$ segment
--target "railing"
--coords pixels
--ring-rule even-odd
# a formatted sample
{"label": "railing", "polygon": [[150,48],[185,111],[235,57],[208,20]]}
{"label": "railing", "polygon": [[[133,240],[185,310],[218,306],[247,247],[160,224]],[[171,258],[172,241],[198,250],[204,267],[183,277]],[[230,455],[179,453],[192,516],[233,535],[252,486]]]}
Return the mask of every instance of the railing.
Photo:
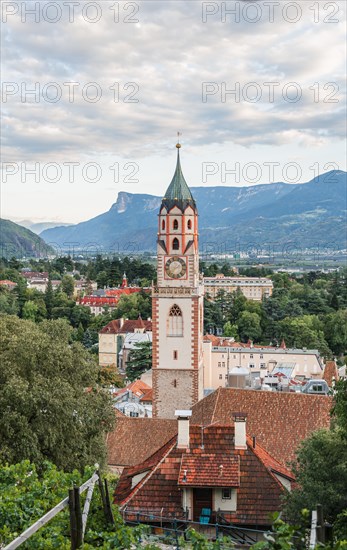
{"label": "railing", "polygon": [[179,540],[181,536],[186,541],[188,528],[194,528],[201,531],[207,532],[217,540],[222,536],[226,536],[233,542],[245,546],[250,546],[262,539],[266,531],[255,529],[245,528],[231,524],[225,518],[222,513],[216,512],[216,523],[206,523],[202,524],[199,522],[188,520],[187,515],[187,511],[182,511],[181,516],[168,515],[164,515],[158,510],[151,512],[139,512],[129,509],[125,509],[121,511],[124,521],[130,525],[134,525],[145,524],[150,529],[155,532],[159,530],[163,532],[160,534],[156,533],[157,538],[161,536],[170,540],[176,545],[176,549],[180,550],[180,545]]}
{"label": "railing", "polygon": [[[3,550],[14,550],[26,541],[60,512],[67,507],[69,507],[70,515],[70,528],[71,550],[76,550],[82,546],[92,497],[95,483],[98,482],[101,495],[102,503],[106,519],[109,523],[114,524],[112,509],[108,489],[106,478],[103,485],[98,469],[88,480],[79,487],[75,487],[69,490],[68,496],[60,502],[6,546]],[[83,512],[81,508],[80,495],[87,490],[87,494],[84,505]]]}

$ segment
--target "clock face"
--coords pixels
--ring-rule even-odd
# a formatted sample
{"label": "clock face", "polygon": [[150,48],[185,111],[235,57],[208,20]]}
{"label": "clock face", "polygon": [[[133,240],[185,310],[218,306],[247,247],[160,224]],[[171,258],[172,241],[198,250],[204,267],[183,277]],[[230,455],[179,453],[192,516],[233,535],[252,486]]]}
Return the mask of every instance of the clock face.
{"label": "clock face", "polygon": [[178,279],[184,277],[187,269],[186,262],[184,259],[177,256],[173,256],[166,261],[165,267],[165,271],[168,276],[173,279]]}

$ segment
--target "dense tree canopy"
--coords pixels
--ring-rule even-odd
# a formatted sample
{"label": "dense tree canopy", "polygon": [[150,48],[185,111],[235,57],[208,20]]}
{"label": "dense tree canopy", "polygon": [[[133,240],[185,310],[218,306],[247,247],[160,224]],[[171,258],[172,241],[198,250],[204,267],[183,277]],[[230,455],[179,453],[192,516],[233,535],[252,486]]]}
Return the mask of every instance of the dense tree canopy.
{"label": "dense tree canopy", "polygon": [[2,338],[0,358],[0,460],[13,463],[28,459],[40,464],[46,459],[67,470],[84,467],[87,463],[102,462],[105,456],[104,434],[111,428],[114,416],[109,395],[98,387],[97,382],[99,369],[94,358],[84,349],[80,343],[71,341],[72,329],[65,320],[45,321],[38,324],[12,316],[2,316],[0,320],[0,330]]}
{"label": "dense tree canopy", "polygon": [[[297,458],[293,468],[299,485],[287,496],[286,513],[292,521],[299,521],[302,508],[306,508],[310,510],[314,509],[318,503],[323,505],[325,520],[334,523],[339,521],[338,519],[341,514],[347,514],[347,380],[341,380],[336,385],[335,403],[332,413],[332,430],[320,430],[314,433],[301,444],[297,452]],[[343,535],[347,538],[347,524]]]}

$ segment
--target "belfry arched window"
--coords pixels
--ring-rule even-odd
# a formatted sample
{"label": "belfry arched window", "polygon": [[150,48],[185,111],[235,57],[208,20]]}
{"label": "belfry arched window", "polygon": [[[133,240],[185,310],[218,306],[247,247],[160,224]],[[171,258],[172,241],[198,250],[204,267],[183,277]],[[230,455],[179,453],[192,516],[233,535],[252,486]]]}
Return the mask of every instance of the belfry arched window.
{"label": "belfry arched window", "polygon": [[170,309],[168,319],[168,328],[167,332],[168,336],[183,336],[183,319],[182,312],[180,308],[176,303]]}
{"label": "belfry arched window", "polygon": [[176,219],[174,219],[173,224],[173,229],[176,230],[178,229],[178,220]]}
{"label": "belfry arched window", "polygon": [[179,250],[179,240],[176,238],[174,238],[172,244],[172,249],[175,250]]}
{"label": "belfry arched window", "polygon": [[187,225],[188,230],[191,230],[192,226],[192,224],[191,220],[188,220]]}
{"label": "belfry arched window", "polygon": [[165,220],[162,220],[162,230],[165,230]]}

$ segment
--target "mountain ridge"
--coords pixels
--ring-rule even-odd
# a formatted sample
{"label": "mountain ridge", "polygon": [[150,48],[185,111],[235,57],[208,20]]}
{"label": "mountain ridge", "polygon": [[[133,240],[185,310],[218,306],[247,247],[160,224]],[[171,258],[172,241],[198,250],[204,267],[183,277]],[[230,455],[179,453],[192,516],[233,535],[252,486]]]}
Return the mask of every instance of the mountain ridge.
{"label": "mountain ridge", "polygon": [[[320,175],[305,183],[291,184],[280,182],[241,187],[223,186],[210,187],[190,186],[198,207],[200,238],[200,243],[214,242],[217,248],[223,246],[227,242],[253,242],[258,245],[275,240],[281,244],[296,241],[302,247],[317,246],[317,240],[323,246],[334,242],[338,248],[346,248],[346,240],[343,229],[346,215],[347,173],[339,170],[334,170]],[[83,247],[92,243],[104,250],[126,251],[130,244],[138,250],[155,250],[155,237],[157,230],[157,215],[162,198],[154,195],[133,193],[119,191],[116,202],[111,205],[109,210],[91,219],[75,225],[57,227],[43,231],[40,235],[46,242],[55,243],[61,246],[74,242],[76,246]]]}

